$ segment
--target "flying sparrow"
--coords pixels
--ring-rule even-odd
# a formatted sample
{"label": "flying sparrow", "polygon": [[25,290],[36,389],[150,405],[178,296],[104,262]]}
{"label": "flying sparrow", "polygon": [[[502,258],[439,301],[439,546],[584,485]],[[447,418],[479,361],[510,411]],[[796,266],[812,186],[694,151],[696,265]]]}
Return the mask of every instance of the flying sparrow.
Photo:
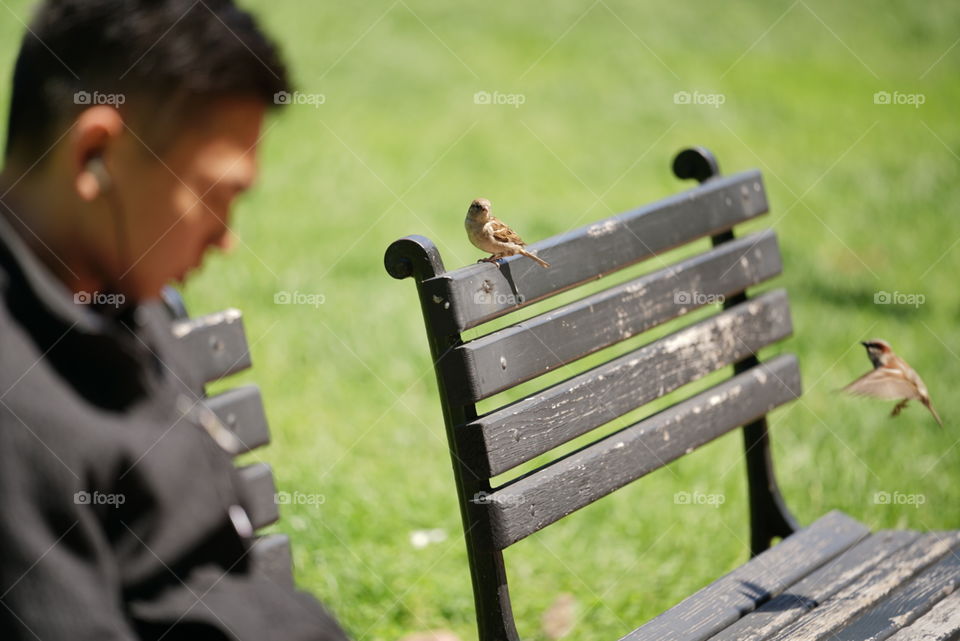
{"label": "flying sparrow", "polygon": [[846,392],[852,394],[899,401],[893,409],[891,416],[897,416],[907,405],[910,400],[919,400],[931,413],[941,428],[943,424],[934,408],[925,385],[919,375],[901,358],[894,353],[886,341],[878,339],[862,342],[875,369],[873,369],[842,389]]}
{"label": "flying sparrow", "polygon": [[493,262],[504,257],[520,254],[532,259],[545,268],[551,265],[532,253],[524,249],[525,243],[511,228],[496,218],[491,213],[491,204],[489,200],[480,198],[473,201],[469,207],[465,221],[465,226],[469,239],[473,245],[482,250],[493,255],[481,260],[485,262]]}

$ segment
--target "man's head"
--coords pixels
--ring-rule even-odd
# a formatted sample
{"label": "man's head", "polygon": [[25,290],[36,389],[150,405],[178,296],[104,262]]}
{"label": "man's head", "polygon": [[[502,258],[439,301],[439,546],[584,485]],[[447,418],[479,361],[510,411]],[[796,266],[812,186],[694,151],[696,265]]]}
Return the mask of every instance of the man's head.
{"label": "man's head", "polygon": [[14,75],[2,194],[9,191],[12,207],[1,213],[21,220],[40,241],[40,257],[76,289],[107,288],[138,301],[156,296],[162,286],[200,264],[205,249],[229,246],[228,213],[235,197],[250,186],[256,174],[256,150],[266,109],[277,103],[275,95],[289,90],[286,72],[276,49],[248,15],[228,0],[47,0],[41,4],[24,38]]}

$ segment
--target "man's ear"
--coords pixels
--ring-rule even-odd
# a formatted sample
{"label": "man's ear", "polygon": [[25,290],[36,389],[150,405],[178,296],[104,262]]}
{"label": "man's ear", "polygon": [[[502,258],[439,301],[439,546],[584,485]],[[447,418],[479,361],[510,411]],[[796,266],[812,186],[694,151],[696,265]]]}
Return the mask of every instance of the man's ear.
{"label": "man's ear", "polygon": [[105,105],[98,105],[85,110],[78,116],[67,141],[70,146],[69,154],[76,192],[81,199],[89,202],[94,200],[109,189],[109,169],[107,165],[111,150],[123,132],[124,128],[123,118],[115,107]]}

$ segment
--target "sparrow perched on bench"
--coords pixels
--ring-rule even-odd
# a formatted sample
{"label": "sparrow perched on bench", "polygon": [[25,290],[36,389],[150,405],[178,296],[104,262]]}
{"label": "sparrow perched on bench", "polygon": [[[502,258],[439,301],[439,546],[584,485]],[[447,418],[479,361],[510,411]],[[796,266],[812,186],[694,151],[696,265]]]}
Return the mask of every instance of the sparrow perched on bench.
{"label": "sparrow perched on bench", "polygon": [[878,339],[868,341],[862,342],[873,365],[874,369],[843,388],[843,391],[856,395],[899,401],[892,411],[891,416],[897,416],[907,405],[910,400],[919,400],[931,413],[941,428],[943,424],[934,408],[924,383],[918,374],[901,358],[894,353],[886,341]]}
{"label": "sparrow perched on bench", "polygon": [[480,260],[487,262],[493,262],[501,258],[518,254],[526,256],[545,268],[551,265],[523,248],[526,243],[508,226],[496,218],[491,213],[491,204],[489,200],[481,198],[473,201],[469,207],[465,221],[465,226],[469,239],[474,246],[493,255]]}

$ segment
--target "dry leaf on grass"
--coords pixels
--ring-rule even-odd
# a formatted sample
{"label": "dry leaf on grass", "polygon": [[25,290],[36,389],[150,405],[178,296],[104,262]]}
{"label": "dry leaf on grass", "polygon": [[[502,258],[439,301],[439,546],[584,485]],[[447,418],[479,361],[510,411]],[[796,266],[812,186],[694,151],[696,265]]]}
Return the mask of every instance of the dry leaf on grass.
{"label": "dry leaf on grass", "polygon": [[543,614],[541,620],[542,631],[546,637],[552,641],[560,639],[570,633],[576,622],[576,601],[573,595],[564,592],[558,596],[553,603]]}

